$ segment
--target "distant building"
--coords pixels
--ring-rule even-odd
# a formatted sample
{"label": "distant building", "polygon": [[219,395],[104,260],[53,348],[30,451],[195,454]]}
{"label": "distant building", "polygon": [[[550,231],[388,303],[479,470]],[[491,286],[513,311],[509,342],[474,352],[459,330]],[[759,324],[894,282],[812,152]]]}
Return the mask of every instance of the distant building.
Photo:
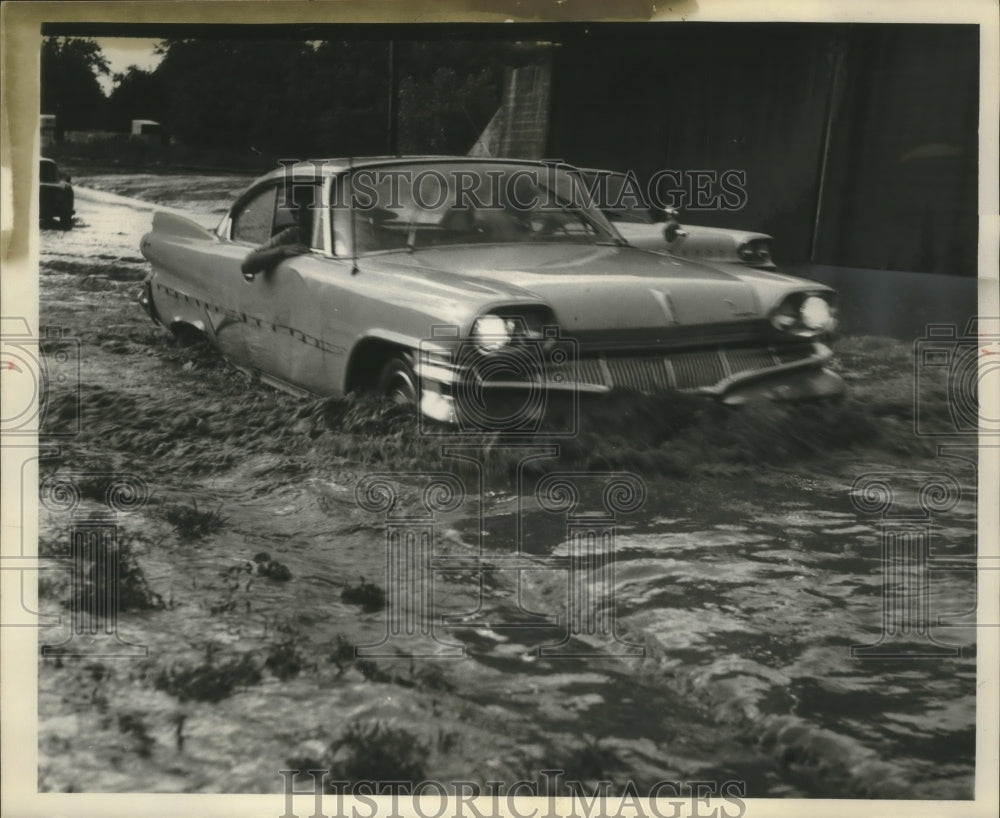
{"label": "distant building", "polygon": [[163,130],[161,124],[156,121],[145,119],[133,119],[131,122],[131,135],[133,138],[140,137],[145,137],[158,139],[162,138]]}
{"label": "distant building", "polygon": [[56,141],[56,116],[52,114],[40,114],[40,131],[41,147],[44,148],[54,145]]}

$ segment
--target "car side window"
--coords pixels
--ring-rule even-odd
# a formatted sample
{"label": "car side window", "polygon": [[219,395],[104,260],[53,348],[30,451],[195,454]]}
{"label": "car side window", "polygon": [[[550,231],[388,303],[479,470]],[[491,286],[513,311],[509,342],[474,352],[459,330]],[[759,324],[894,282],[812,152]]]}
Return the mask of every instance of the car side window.
{"label": "car side window", "polygon": [[331,206],[330,210],[331,220],[331,231],[332,237],[331,248],[334,255],[339,256],[347,256],[350,251],[349,239],[350,227],[350,212],[346,206]]}
{"label": "car side window", "polygon": [[297,183],[293,186],[279,192],[273,225],[269,234],[273,236],[297,224],[308,238],[309,247],[316,247],[315,232],[315,215],[320,202],[322,189],[319,183],[311,184]]}
{"label": "car side window", "polygon": [[257,245],[267,242],[271,236],[272,225],[274,220],[277,189],[277,185],[270,185],[243,203],[234,214],[231,232],[231,237],[233,241],[245,242]]}

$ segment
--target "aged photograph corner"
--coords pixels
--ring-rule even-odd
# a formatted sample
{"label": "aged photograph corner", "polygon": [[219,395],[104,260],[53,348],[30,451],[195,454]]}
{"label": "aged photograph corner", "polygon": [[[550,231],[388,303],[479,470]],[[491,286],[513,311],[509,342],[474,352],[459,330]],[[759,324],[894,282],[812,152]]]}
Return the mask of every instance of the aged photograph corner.
{"label": "aged photograph corner", "polygon": [[976,780],[978,442],[998,424],[980,411],[983,354],[1000,354],[1000,322],[977,311],[980,31],[971,23],[669,23],[199,24],[44,23],[40,34],[39,328],[4,323],[4,376],[37,378],[39,441],[56,445],[39,463],[38,614],[60,624],[38,628],[38,792],[263,793],[305,793],[370,795],[398,792],[667,798],[690,809],[699,799],[736,818],[750,799],[973,800]]}

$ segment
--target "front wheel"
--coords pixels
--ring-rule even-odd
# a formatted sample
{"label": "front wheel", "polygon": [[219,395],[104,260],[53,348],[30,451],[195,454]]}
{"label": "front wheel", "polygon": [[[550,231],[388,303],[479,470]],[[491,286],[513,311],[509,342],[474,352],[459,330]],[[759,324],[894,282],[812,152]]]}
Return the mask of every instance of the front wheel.
{"label": "front wheel", "polygon": [[389,359],[383,367],[378,380],[378,392],[399,405],[417,405],[418,401],[415,372],[408,356],[403,354],[398,354]]}

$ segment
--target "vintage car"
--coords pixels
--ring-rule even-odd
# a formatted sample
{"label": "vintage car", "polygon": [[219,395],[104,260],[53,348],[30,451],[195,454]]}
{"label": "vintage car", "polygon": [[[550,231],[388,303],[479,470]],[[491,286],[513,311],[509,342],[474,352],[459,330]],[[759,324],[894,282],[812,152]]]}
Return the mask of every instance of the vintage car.
{"label": "vintage car", "polygon": [[40,178],[39,197],[39,218],[46,223],[50,223],[54,219],[58,219],[59,225],[63,230],[71,230],[73,225],[74,207],[74,194],[71,184],[71,178],[60,173],[56,164],[53,160],[41,157],[39,167]]}
{"label": "vintage car", "polygon": [[[823,366],[832,355],[821,339],[835,328],[835,293],[824,285],[741,264],[726,272],[696,262],[630,247],[588,199],[573,167],[525,161],[456,157],[385,158],[304,161],[269,173],[247,188],[213,232],[172,213],[157,212],[140,248],[152,267],[140,299],[152,318],[180,335],[203,335],[238,366],[258,372],[263,381],[294,391],[333,396],[370,389],[419,406],[424,416],[448,423],[508,424],[518,411],[492,409],[492,400],[525,394],[692,391],[735,404],[762,397],[798,399],[834,396],[842,392],[842,381]],[[244,263],[255,249],[296,224],[309,250],[280,259],[272,269],[247,275]]]}
{"label": "vintage car", "polygon": [[650,204],[641,188],[628,184],[626,174],[611,171],[592,169],[581,169],[580,173],[588,190],[594,195],[595,202],[629,244],[639,248],[660,251],[714,265],[740,264],[771,270],[777,269],[772,257],[773,237],[765,233],[678,223],[678,210],[671,208],[659,210]]}

